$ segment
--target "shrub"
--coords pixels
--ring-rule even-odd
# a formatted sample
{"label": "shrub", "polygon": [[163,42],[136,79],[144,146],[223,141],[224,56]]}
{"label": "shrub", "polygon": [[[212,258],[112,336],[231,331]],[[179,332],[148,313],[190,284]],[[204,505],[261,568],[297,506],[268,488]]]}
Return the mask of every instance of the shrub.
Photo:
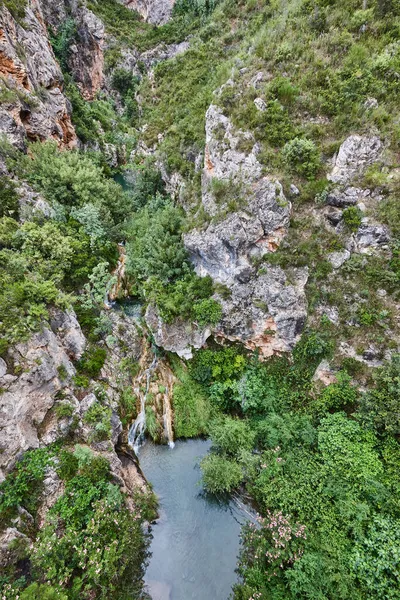
{"label": "shrub", "polygon": [[209,299],[205,299],[195,303],[193,306],[193,314],[196,321],[200,326],[205,326],[209,324],[216,325],[220,320],[222,316],[222,308],[220,304],[216,301],[210,298]]}
{"label": "shrub", "polygon": [[357,207],[351,206],[343,209],[343,219],[346,226],[351,232],[356,232],[360,226],[362,221],[362,211]]}
{"label": "shrub", "polygon": [[202,479],[203,485],[207,491],[214,494],[223,493],[229,493],[239,486],[243,477],[242,468],[234,461],[215,455],[209,455],[201,461]]}
{"label": "shrub", "polygon": [[96,378],[99,376],[100,372],[104,365],[107,355],[107,351],[105,348],[93,346],[90,346],[84,353],[81,359],[77,363],[77,367],[78,373],[87,377],[92,378]]}
{"label": "shrub", "polygon": [[387,433],[396,436],[400,434],[400,355],[394,355],[390,364],[378,371],[375,382],[375,387],[362,394],[360,401],[359,415],[363,423],[374,426],[380,433]]}
{"label": "shrub", "polygon": [[304,176],[308,179],[314,179],[321,165],[320,153],[319,152],[313,141],[298,137],[286,143],[282,151],[285,160],[290,169]]}
{"label": "shrub", "polygon": [[19,213],[19,197],[14,182],[8,177],[4,176],[0,176],[0,217],[9,217],[17,220]]}
{"label": "shrub", "polygon": [[245,421],[230,417],[225,417],[223,420],[213,423],[210,428],[210,433],[213,445],[218,452],[231,456],[237,456],[242,450],[251,450],[254,444],[255,434],[251,429],[248,423]]}

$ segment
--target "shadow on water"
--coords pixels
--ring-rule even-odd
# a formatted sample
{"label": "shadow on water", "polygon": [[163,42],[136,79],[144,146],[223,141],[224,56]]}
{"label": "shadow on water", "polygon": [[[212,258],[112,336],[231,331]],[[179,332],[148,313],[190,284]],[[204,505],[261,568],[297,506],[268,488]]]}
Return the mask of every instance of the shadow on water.
{"label": "shadow on water", "polygon": [[177,441],[174,450],[164,446],[156,446],[148,442],[140,449],[139,458],[142,470],[158,496],[160,505],[160,517],[153,528],[152,555],[146,575],[146,581],[152,600],[226,600],[236,579],[235,571],[239,549],[239,536],[242,524],[247,520],[247,513],[236,503],[223,498],[216,498],[204,492],[200,484],[201,474],[199,464],[210,448],[210,442],[206,440]]}

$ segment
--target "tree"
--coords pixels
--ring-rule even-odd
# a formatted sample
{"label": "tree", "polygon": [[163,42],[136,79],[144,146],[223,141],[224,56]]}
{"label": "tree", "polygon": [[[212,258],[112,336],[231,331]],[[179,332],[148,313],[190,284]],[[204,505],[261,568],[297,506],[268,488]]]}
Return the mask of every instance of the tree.
{"label": "tree", "polygon": [[212,454],[203,459],[201,463],[202,477],[202,481],[205,488],[208,492],[216,494],[219,493],[229,493],[240,485],[243,477],[242,468],[234,461]]}

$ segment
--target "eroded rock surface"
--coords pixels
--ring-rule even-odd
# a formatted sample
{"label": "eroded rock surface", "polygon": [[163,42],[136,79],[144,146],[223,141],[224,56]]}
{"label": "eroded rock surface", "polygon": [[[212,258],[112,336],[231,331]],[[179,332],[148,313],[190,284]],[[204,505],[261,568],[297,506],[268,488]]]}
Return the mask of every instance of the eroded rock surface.
{"label": "eroded rock surface", "polygon": [[136,11],[147,21],[157,25],[165,24],[170,19],[175,2],[175,0],[118,0],[119,3],[124,5],[128,8]]}
{"label": "eroded rock surface", "polygon": [[145,319],[147,325],[154,335],[154,339],[156,344],[168,351],[175,352],[179,357],[187,359],[192,359],[193,349],[198,349],[202,347],[211,334],[211,328],[199,328],[196,324],[181,320],[178,320],[170,324],[164,322],[160,316],[156,307],[149,305],[146,312]]}
{"label": "eroded rock surface", "polygon": [[383,145],[379,138],[375,136],[370,137],[357,135],[352,135],[343,142],[335,159],[334,166],[332,172],[328,175],[328,179],[337,184],[347,184],[357,177],[361,176],[367,168],[378,160],[383,150]]}
{"label": "eroded rock surface", "polygon": [[59,337],[50,329],[46,328],[32,336],[29,341],[19,344],[9,352],[7,360],[7,371],[0,379],[0,385],[4,390],[0,397],[0,481],[4,478],[6,472],[13,464],[16,458],[26,450],[39,447],[41,437],[47,435],[49,443],[64,433],[57,423],[55,431],[47,421],[56,400],[57,393],[61,391],[73,397],[68,387],[75,370],[72,360],[81,356],[84,338],[74,314],[55,315]]}
{"label": "eroded rock surface", "polygon": [[39,0],[32,0],[26,11],[26,18],[22,25],[17,23],[5,7],[0,9],[0,73],[4,79],[2,86],[8,89],[9,102],[3,102],[0,111],[0,132],[6,135],[9,141],[20,149],[24,149],[26,140],[39,140],[54,139],[62,147],[74,147],[78,141],[70,117],[70,106],[62,91],[63,77],[50,45]]}
{"label": "eroded rock surface", "polygon": [[[215,338],[241,342],[249,349],[259,349],[264,356],[290,351],[301,334],[306,318],[305,286],[308,274],[307,269],[295,269],[289,277],[280,267],[259,269],[255,266],[263,256],[276,250],[288,231],[291,208],[290,202],[286,199],[280,182],[264,177],[262,166],[256,157],[258,149],[250,132],[236,131],[228,118],[224,116],[220,108],[211,105],[206,114],[206,143],[202,184],[202,205],[212,221],[205,230],[193,230],[184,236],[184,242],[196,271],[201,276],[209,275],[217,283],[227,286],[227,293],[218,298],[223,308],[223,315],[220,322],[214,329]],[[236,210],[228,213],[231,193],[235,194]]]}

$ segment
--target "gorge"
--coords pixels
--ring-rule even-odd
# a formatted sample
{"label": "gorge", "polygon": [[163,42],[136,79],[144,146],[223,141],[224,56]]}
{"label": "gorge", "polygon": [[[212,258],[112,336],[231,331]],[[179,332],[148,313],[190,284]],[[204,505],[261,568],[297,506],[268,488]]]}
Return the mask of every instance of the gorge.
{"label": "gorge", "polygon": [[393,600],[400,597],[400,416],[400,209],[399,127],[400,7],[398,0],[223,0],[0,0],[0,598],[8,600],[225,600]]}

